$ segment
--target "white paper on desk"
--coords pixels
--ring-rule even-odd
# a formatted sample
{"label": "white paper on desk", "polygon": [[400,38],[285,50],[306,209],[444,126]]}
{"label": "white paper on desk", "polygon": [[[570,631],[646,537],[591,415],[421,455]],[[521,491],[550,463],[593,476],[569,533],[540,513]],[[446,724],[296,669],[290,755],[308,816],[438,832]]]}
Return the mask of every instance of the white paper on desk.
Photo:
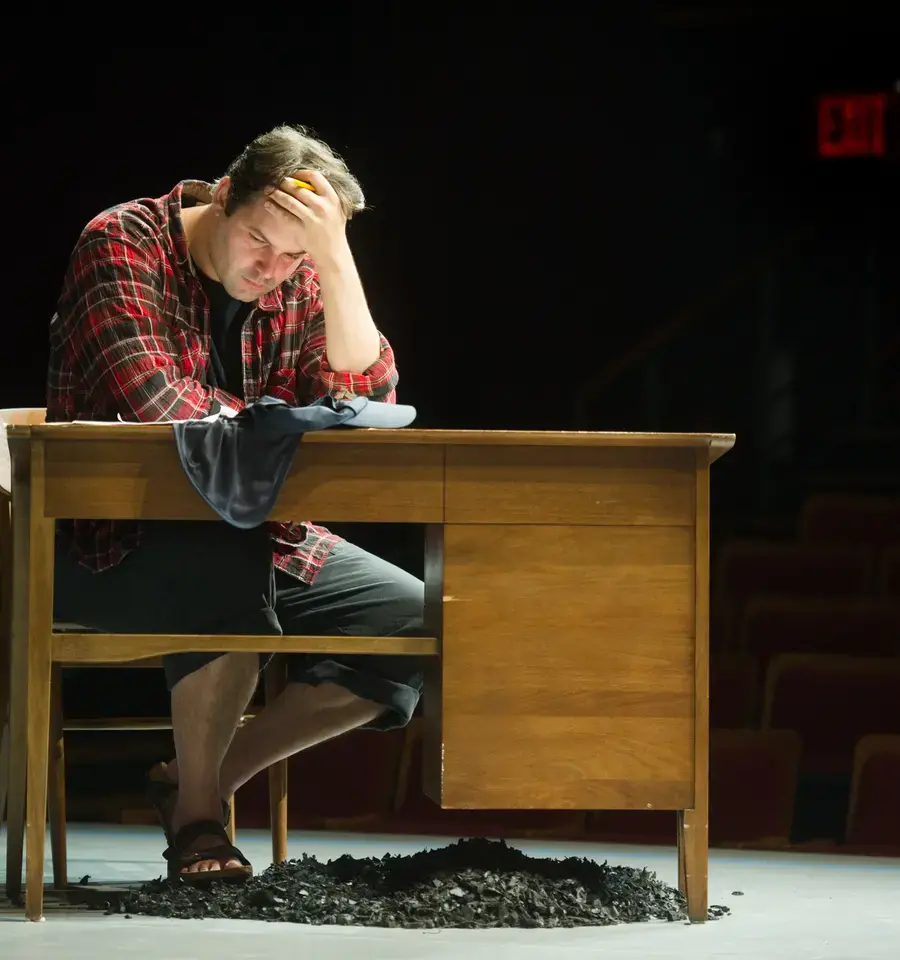
{"label": "white paper on desk", "polygon": [[98,426],[118,426],[122,425],[135,426],[148,426],[186,422],[214,422],[221,418],[234,418],[238,412],[223,406],[218,413],[200,418],[189,418],[147,422],[125,421],[119,413],[116,421],[75,420],[70,422],[76,424]]}

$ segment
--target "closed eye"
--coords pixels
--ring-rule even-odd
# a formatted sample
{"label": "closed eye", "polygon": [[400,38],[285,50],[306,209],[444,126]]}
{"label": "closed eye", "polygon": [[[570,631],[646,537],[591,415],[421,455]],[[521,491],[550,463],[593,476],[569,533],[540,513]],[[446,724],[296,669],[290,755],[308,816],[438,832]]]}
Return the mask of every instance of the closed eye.
{"label": "closed eye", "polygon": [[[296,253],[286,253],[281,255],[282,259],[289,260],[295,260],[300,259],[305,255],[303,251]],[[257,245],[267,245],[268,241],[264,238],[258,236],[250,231],[249,236]]]}

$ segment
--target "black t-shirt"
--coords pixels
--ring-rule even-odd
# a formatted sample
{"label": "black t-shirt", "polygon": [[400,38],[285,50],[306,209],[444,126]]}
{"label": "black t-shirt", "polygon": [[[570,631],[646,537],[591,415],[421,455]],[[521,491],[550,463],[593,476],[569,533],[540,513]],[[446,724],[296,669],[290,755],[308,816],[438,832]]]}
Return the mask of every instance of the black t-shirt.
{"label": "black t-shirt", "polygon": [[211,360],[209,370],[209,381],[211,385],[222,388],[241,400],[245,399],[243,383],[243,364],[241,340],[241,331],[244,322],[254,304],[233,299],[227,292],[222,284],[210,278],[197,268],[197,273],[210,301]]}

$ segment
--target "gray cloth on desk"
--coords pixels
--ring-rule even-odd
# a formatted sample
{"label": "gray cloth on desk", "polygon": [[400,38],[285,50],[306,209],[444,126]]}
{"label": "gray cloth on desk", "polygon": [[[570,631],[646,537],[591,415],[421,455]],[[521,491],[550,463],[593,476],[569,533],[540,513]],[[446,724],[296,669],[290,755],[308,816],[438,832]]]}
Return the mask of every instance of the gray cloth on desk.
{"label": "gray cloth on desk", "polygon": [[189,480],[200,495],[223,520],[240,529],[250,529],[261,525],[268,519],[291,467],[304,433],[339,426],[381,428],[399,428],[407,426],[415,419],[416,411],[410,406],[372,401],[363,397],[340,401],[328,396],[305,407],[293,407],[276,398],[264,397],[232,418],[217,417],[201,420],[175,422],[173,426],[180,461]]}

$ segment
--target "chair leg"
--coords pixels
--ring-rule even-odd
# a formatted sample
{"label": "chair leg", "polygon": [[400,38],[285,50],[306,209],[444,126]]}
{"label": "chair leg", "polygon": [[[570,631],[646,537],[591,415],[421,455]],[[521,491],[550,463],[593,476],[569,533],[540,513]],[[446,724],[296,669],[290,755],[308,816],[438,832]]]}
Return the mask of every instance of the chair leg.
{"label": "chair leg", "polygon": [[5,494],[0,494],[0,830],[4,821],[9,787],[10,740],[9,724],[11,673],[11,519],[9,500]]}
{"label": "chair leg", "polygon": [[14,651],[11,661],[11,679],[8,733],[9,751],[7,799],[7,830],[6,893],[9,900],[18,901],[22,891],[22,870],[25,834],[25,817],[27,750],[26,736],[27,722],[27,663],[22,663],[21,651]]}
{"label": "chair leg", "polygon": [[233,795],[229,798],[230,810],[230,819],[226,829],[226,831],[229,841],[232,845],[236,845],[236,812],[235,795]]}
{"label": "chair leg", "polygon": [[[270,813],[270,825],[272,841],[273,863],[281,863],[287,859],[287,778],[288,773],[287,760],[282,760],[271,765],[268,769]],[[284,690],[287,681],[286,662],[282,656],[276,655],[267,666],[264,678],[266,703],[272,702]]]}
{"label": "chair leg", "polygon": [[26,747],[23,739],[17,743],[11,733],[9,753],[9,779],[7,798],[7,821],[6,894],[10,901],[19,902],[22,891],[22,876],[25,833],[25,791],[26,769]]}
{"label": "chair leg", "polygon": [[9,764],[10,760],[9,739],[9,726],[3,713],[4,720],[0,735],[0,833],[4,824],[9,782]]}
{"label": "chair leg", "polygon": [[51,707],[48,782],[48,799],[53,876],[53,881],[55,889],[64,889],[67,885],[67,850],[65,764],[62,698],[62,668],[60,663],[54,663],[52,668],[51,689]]}
{"label": "chair leg", "polygon": [[26,796],[26,918],[32,921],[43,920],[44,867],[47,809],[49,750],[51,660],[43,651],[30,651],[28,678]]}

